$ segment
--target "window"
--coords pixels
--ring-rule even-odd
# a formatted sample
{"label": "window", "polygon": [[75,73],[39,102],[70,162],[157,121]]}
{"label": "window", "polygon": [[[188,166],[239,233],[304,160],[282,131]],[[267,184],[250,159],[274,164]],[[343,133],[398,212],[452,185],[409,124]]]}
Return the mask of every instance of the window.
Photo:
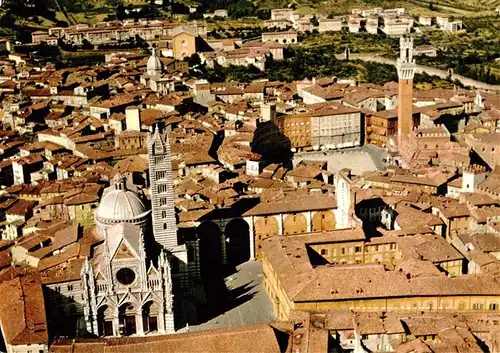
{"label": "window", "polygon": [[355,248],[355,252],[357,253],[361,252],[361,247],[360,246],[356,246]]}
{"label": "window", "polygon": [[498,307],[497,303],[490,303],[489,306],[489,310],[497,310],[498,308]]}
{"label": "window", "polygon": [[345,248],[341,248],[341,254],[344,255],[345,253]]}
{"label": "window", "polygon": [[72,284],[68,284],[67,286],[67,290],[70,291],[74,290],[73,289],[73,285]]}
{"label": "window", "polygon": [[195,261],[195,252],[193,248],[192,247],[188,247],[187,250],[188,250],[187,252],[188,258],[188,262],[190,262],[190,263]]}
{"label": "window", "polygon": [[328,255],[328,253],[327,249],[321,249],[321,255]]}
{"label": "window", "polygon": [[157,171],[156,174],[156,179],[158,180],[162,179],[166,176],[166,172],[164,171]]}
{"label": "window", "polygon": [[473,303],[472,308],[474,310],[479,310],[483,309],[483,304],[479,303]]}
{"label": "window", "polygon": [[135,280],[136,276],[134,271],[132,269],[128,268],[121,268],[116,274],[116,278],[120,283],[124,285],[128,285],[132,284]]}

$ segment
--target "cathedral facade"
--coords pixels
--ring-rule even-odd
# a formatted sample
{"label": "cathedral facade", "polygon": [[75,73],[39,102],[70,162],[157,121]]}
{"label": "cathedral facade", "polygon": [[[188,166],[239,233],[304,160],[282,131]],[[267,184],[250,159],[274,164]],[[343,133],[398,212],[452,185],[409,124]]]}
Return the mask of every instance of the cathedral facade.
{"label": "cathedral facade", "polygon": [[[148,137],[148,154],[150,171],[151,209],[146,206],[146,199],[138,187],[128,182],[123,175],[117,173],[109,187],[105,189],[99,206],[95,215],[96,231],[103,241],[94,248],[92,257],[87,260],[82,271],[82,277],[84,292],[84,316],[88,332],[100,336],[116,336],[143,335],[154,332],[163,333],[171,333],[175,331],[174,292],[182,297],[184,291],[191,287],[192,280],[199,276],[198,256],[196,242],[187,243],[178,239],[175,214],[170,150],[168,139],[157,129],[153,135]],[[192,253],[188,265],[188,248]]]}

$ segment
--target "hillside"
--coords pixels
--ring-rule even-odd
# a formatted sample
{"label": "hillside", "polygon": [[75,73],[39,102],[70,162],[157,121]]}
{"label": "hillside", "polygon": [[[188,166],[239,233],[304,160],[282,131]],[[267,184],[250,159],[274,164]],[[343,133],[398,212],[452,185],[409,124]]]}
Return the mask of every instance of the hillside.
{"label": "hillside", "polygon": [[[433,14],[446,13],[460,17],[494,15],[496,7],[500,6],[500,0],[406,0],[402,1],[382,0],[325,0],[321,1],[313,0],[296,0],[291,2],[297,6],[297,10],[304,12],[316,12],[326,14],[334,13],[341,14],[348,12],[351,8],[376,7],[405,7],[410,13],[415,15],[422,14]],[[268,8],[272,8],[286,6],[288,2],[280,0],[257,0],[256,4],[261,7]]]}

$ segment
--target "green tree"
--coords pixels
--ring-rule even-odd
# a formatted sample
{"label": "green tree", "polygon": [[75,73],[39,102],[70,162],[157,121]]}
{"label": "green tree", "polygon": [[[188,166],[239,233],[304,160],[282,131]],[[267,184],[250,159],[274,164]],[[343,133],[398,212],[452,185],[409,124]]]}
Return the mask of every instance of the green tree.
{"label": "green tree", "polygon": [[94,48],[94,47],[87,39],[83,39],[82,42],[82,49],[89,50],[95,49]]}

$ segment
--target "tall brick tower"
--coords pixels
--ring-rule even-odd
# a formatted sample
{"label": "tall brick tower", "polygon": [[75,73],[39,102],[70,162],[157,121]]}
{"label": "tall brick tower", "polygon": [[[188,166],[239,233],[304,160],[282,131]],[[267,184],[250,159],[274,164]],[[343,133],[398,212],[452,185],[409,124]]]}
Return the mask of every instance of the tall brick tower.
{"label": "tall brick tower", "polygon": [[397,68],[399,81],[398,88],[398,141],[399,149],[401,149],[403,141],[413,129],[413,111],[412,107],[413,97],[413,80],[416,66],[415,61],[413,58],[413,37],[408,33],[400,37],[400,56],[397,60]]}

